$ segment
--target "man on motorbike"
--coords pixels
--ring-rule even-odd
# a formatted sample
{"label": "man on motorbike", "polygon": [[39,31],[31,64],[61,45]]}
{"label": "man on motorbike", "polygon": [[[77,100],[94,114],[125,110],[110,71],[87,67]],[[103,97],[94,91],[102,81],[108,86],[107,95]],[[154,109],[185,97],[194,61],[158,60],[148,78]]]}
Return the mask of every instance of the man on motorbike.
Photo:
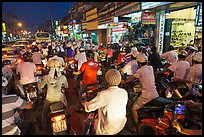
{"label": "man on motorbike", "polygon": [[187,58],[186,56],[186,62],[187,60],[190,64],[191,66],[192,64],[192,58],[195,53],[197,49],[195,47],[191,46],[187,46],[185,49],[185,50],[188,54]]}
{"label": "man on motorbike", "polygon": [[42,64],[41,57],[42,59],[42,53],[39,52],[39,49],[36,45],[33,49],[33,52],[32,57],[33,63],[37,65],[38,64]]}
{"label": "man on motorbike", "polygon": [[47,64],[50,69],[49,74],[44,77],[41,83],[38,84],[38,87],[42,89],[46,84],[47,86],[47,94],[44,102],[43,113],[43,120],[45,123],[43,129],[47,129],[47,120],[49,105],[52,102],[62,101],[68,110],[68,106],[66,98],[64,93],[61,92],[61,88],[64,87],[66,92],[67,89],[68,91],[68,82],[65,76],[61,74],[60,70],[61,66],[61,64],[58,59],[53,59],[47,62],[49,63]]}
{"label": "man on motorbike", "polygon": [[[19,63],[17,66],[16,71],[17,74],[20,74],[20,78],[19,85],[18,83],[16,84],[20,87],[18,88],[22,88],[21,85],[23,86],[27,84],[34,83],[36,83],[37,82],[35,77],[36,69],[36,65],[32,62],[31,61],[32,54],[29,52],[27,52],[23,54],[23,58],[24,62],[23,63]],[[24,95],[24,93],[20,93],[23,95]],[[20,90],[21,92],[21,89]]]}
{"label": "man on motorbike", "polygon": [[169,66],[174,62],[178,60],[178,54],[174,51],[174,47],[173,46],[169,46],[169,48],[167,52],[163,53],[160,57],[166,59],[167,63],[167,68]]}
{"label": "man on motorbike", "polygon": [[82,64],[87,61],[86,52],[85,54],[85,49],[82,45],[80,48],[79,46],[79,52],[80,53],[76,54],[75,58],[78,62],[78,71],[80,69]]}
{"label": "man on motorbike", "polygon": [[136,72],[139,68],[138,64],[135,57],[132,55],[131,56],[132,60],[121,69],[119,70],[124,74],[126,74],[130,76],[131,75],[135,74]]}
{"label": "man on motorbike", "polygon": [[139,80],[142,86],[140,87],[142,87],[141,91],[142,93],[137,100],[133,104],[131,109],[135,123],[138,123],[138,117],[137,110],[141,108],[147,103],[152,100],[158,97],[160,97],[159,96],[156,89],[155,83],[155,79],[153,69],[153,67],[147,65],[148,59],[144,54],[139,54],[136,59],[140,68],[136,71],[137,72],[126,80],[125,82],[123,79],[121,83],[124,84],[129,82],[135,79],[135,78],[139,78]]}
{"label": "man on motorbike", "polygon": [[21,131],[15,123],[14,120],[14,111],[16,108],[25,109],[31,109],[32,107],[32,102],[30,101],[26,101],[24,100],[18,96],[14,94],[10,95],[6,95],[5,90],[6,87],[8,83],[7,79],[4,77],[2,77],[2,135],[20,135],[21,133]]}
{"label": "man on motorbike", "polygon": [[99,68],[98,63],[93,60],[94,57],[93,52],[90,51],[86,53],[88,54],[86,55],[88,60],[82,64],[82,65],[79,71],[77,72],[73,72],[73,74],[78,75],[82,73],[83,73],[83,77],[82,84],[79,89],[78,94],[80,102],[82,101],[82,95],[84,91],[85,89],[86,91],[86,88],[90,85],[96,84],[98,82],[97,79],[97,73],[100,69],[100,66]]}
{"label": "man on motorbike", "polygon": [[115,135],[117,134],[124,128],[127,121],[126,112],[126,107],[128,99],[128,95],[126,90],[118,87],[121,81],[121,76],[119,71],[115,69],[112,69],[108,70],[105,76],[105,79],[108,85],[108,89],[99,92],[95,98],[88,102],[87,101],[83,102],[84,108],[85,106],[85,111],[88,112],[94,111],[98,109],[98,117],[95,122],[94,126],[95,134],[98,135]]}

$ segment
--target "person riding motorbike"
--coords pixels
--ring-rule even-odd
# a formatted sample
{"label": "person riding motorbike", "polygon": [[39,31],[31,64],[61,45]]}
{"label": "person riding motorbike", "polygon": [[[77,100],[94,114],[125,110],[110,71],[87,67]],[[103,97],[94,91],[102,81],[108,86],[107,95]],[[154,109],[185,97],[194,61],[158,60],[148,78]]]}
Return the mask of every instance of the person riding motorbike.
{"label": "person riding motorbike", "polygon": [[98,109],[98,118],[94,121],[95,125],[94,128],[96,136],[97,135],[115,135],[117,134],[124,128],[127,121],[126,113],[126,109],[128,98],[128,94],[126,90],[118,87],[121,81],[121,75],[119,71],[115,69],[111,69],[106,72],[105,79],[108,85],[108,89],[100,91],[95,98],[89,101],[90,102],[84,101],[83,104],[86,112],[89,112],[94,111]]}
{"label": "person riding motorbike", "polygon": [[43,54],[39,52],[39,49],[36,45],[33,49],[33,53],[31,58],[33,61],[33,63],[37,65],[38,64],[42,64],[42,59],[41,61],[42,55]]}
{"label": "person riding motorbike", "polygon": [[44,126],[43,129],[46,130],[47,128],[47,120],[49,105],[52,102],[61,101],[66,107],[68,111],[68,104],[64,93],[61,92],[61,88],[64,87],[66,92],[67,90],[68,92],[68,82],[65,76],[61,74],[60,70],[61,66],[61,64],[58,59],[53,59],[47,62],[49,63],[47,64],[50,69],[49,74],[44,77],[41,83],[38,84],[38,86],[40,89],[44,88],[45,85],[47,85],[47,94],[44,103],[43,112],[42,117],[43,115],[43,121],[46,123],[42,125]]}
{"label": "person riding motorbike", "polygon": [[165,59],[167,62],[167,67],[171,65],[172,65],[172,63],[178,60],[178,54],[174,51],[174,47],[173,46],[169,46],[169,47],[168,51],[160,55],[160,57]]}
{"label": "person riding motorbike", "polygon": [[[133,114],[133,118],[136,124],[138,123],[138,115],[137,110],[141,108],[147,103],[152,100],[157,98],[158,97],[159,97],[158,93],[156,89],[155,83],[155,79],[153,69],[153,67],[147,65],[148,59],[144,54],[139,54],[136,59],[140,68],[137,70],[135,74],[131,76],[126,80],[125,81],[123,80],[120,82],[123,84],[127,83],[135,79],[135,78],[139,78],[139,80],[142,86],[140,87],[142,87],[141,91],[142,93],[139,97],[133,104],[131,108],[132,114]],[[135,127],[134,125],[133,128]]]}
{"label": "person riding motorbike", "polygon": [[[32,54],[29,52],[27,52],[23,54],[23,58],[24,62],[18,64],[16,70],[16,74],[19,74],[20,76],[20,80],[17,84],[17,85],[20,89],[21,87],[20,92],[24,89],[21,88],[23,88],[22,86],[32,83],[38,84],[37,83],[35,76],[36,70],[36,65],[32,62],[31,61]],[[20,93],[23,95],[24,95],[24,93]]]}
{"label": "person riding motorbike", "polygon": [[58,56],[58,53],[56,49],[53,49],[52,51],[53,57],[49,58],[48,62],[49,61],[53,59],[55,59],[59,60],[60,64],[61,68],[60,66],[60,71],[64,71],[65,63],[64,59],[62,57]]}
{"label": "person riding motorbike", "polygon": [[195,53],[197,50],[195,47],[191,46],[187,46],[185,49],[185,50],[188,54],[187,58],[186,56],[186,61],[188,61],[192,67],[192,58]]}
{"label": "person riding motorbike", "polygon": [[175,73],[174,74],[174,75],[172,79],[171,78],[172,82],[172,87],[174,91],[179,98],[183,98],[181,94],[177,88],[178,86],[182,86],[183,88],[183,84],[185,87],[185,83],[182,81],[179,80],[182,79],[186,79],[187,77],[190,66],[189,62],[185,61],[185,59],[187,56],[187,52],[183,50],[182,50],[179,55],[179,60],[172,63],[172,65],[162,71],[155,73],[158,74],[163,73],[167,71]]}
{"label": "person riding motorbike", "polygon": [[82,64],[82,65],[79,71],[75,72],[73,72],[73,74],[78,75],[82,73],[83,73],[83,77],[82,84],[80,87],[79,91],[78,92],[79,101],[81,102],[83,98],[82,97],[83,92],[84,92],[89,85],[92,85],[97,83],[98,82],[97,79],[97,73],[100,69],[100,66],[99,68],[98,63],[93,60],[94,57],[93,52],[89,51],[91,52],[87,52],[87,56],[86,54],[88,60]]}
{"label": "person riding motorbike", "polygon": [[21,98],[15,94],[7,95],[5,89],[8,83],[7,79],[4,77],[2,77],[2,135],[21,135],[21,131],[17,125],[15,124],[14,119],[14,113],[16,108],[25,109],[31,109],[32,107],[32,102],[30,101],[26,101]]}

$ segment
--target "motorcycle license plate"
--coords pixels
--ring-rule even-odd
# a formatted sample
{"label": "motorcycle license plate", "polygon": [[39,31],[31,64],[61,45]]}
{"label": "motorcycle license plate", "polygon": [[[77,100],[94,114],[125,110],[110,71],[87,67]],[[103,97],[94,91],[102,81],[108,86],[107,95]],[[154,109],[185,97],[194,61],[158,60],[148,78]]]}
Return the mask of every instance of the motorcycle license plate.
{"label": "motorcycle license plate", "polygon": [[53,128],[53,132],[56,132],[54,133],[63,131],[67,130],[66,120],[60,120],[62,121],[57,121],[52,123]]}
{"label": "motorcycle license plate", "polygon": [[32,92],[28,93],[29,97],[29,98],[33,98],[37,97],[37,92],[35,91],[36,92]]}

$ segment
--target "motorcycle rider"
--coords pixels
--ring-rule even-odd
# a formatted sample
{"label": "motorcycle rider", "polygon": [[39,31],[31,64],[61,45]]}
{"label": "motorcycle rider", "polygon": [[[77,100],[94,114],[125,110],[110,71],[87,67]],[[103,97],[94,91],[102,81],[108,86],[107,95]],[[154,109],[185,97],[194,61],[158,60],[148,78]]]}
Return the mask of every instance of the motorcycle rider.
{"label": "motorcycle rider", "polygon": [[33,49],[33,53],[31,59],[32,57],[33,63],[37,65],[42,64],[41,57],[42,59],[42,53],[39,52],[39,49],[36,45]]}
{"label": "motorcycle rider", "polygon": [[137,123],[138,123],[138,117],[137,110],[141,108],[147,103],[152,100],[157,98],[158,97],[159,97],[158,93],[156,89],[155,83],[155,79],[153,69],[153,67],[147,65],[148,59],[144,54],[139,54],[136,59],[140,68],[136,71],[137,72],[126,80],[127,81],[122,80],[121,83],[124,84],[129,82],[135,79],[135,78],[139,78],[139,80],[142,86],[140,87],[142,87],[141,91],[142,93],[139,97],[134,103],[131,108],[132,114],[133,114],[134,122]]}
{"label": "motorcycle rider", "polygon": [[121,76],[119,71],[115,69],[111,69],[109,70],[108,70],[105,76],[105,79],[108,85],[108,89],[99,92],[95,98],[88,102],[87,101],[83,102],[84,107],[86,112],[89,112],[94,111],[98,109],[98,117],[94,122],[94,130],[96,135],[115,135],[117,134],[124,128],[127,121],[126,112],[126,108],[128,99],[128,95],[126,90],[122,88],[117,87],[121,81]]}
{"label": "motorcycle rider", "polygon": [[63,58],[59,56],[58,57],[58,53],[56,49],[53,49],[52,51],[53,57],[49,58],[48,62],[49,61],[53,59],[55,59],[59,60],[61,68],[59,69],[62,71],[63,71],[65,66],[65,62]]}
{"label": "motorcycle rider", "polygon": [[42,117],[43,115],[43,120],[45,124],[43,124],[43,129],[46,130],[47,128],[47,120],[49,105],[52,102],[62,101],[68,110],[68,106],[67,101],[65,96],[66,95],[61,92],[61,88],[64,87],[66,92],[68,89],[68,82],[65,76],[61,74],[60,70],[61,66],[61,64],[58,59],[53,59],[47,62],[49,63],[47,64],[50,69],[49,74],[44,77],[41,83],[38,84],[38,86],[40,89],[44,88],[45,85],[47,85],[47,94],[44,103],[43,112]]}
{"label": "motorcycle rider", "polygon": [[15,123],[14,120],[14,111],[16,108],[25,109],[31,109],[32,107],[32,102],[30,101],[26,101],[24,100],[18,96],[14,94],[8,95],[6,95],[5,90],[6,87],[8,83],[7,79],[4,77],[2,77],[2,135],[20,135],[21,133],[21,131]]}
{"label": "motorcycle rider", "polygon": [[169,46],[169,47],[168,51],[164,53],[161,55],[159,56],[162,58],[166,59],[167,63],[167,67],[171,65],[172,65],[172,63],[178,60],[178,54],[174,51],[174,47],[173,46]]}
{"label": "motorcycle rider", "polygon": [[[23,90],[21,86],[23,86],[27,84],[34,83],[36,84],[36,80],[35,76],[36,70],[36,65],[32,62],[31,61],[32,54],[30,52],[26,52],[23,54],[23,58],[24,62],[23,63],[19,63],[17,66],[16,71],[17,74],[20,74],[20,80],[18,84],[17,82],[17,85],[20,89],[21,92]],[[20,93],[23,95],[24,95],[24,93]]]}
{"label": "motorcycle rider", "polygon": [[195,47],[191,46],[187,46],[185,49],[185,50],[188,54],[187,58],[186,56],[186,61],[188,61],[192,67],[192,58],[195,53],[197,49]]}
{"label": "motorcycle rider", "polygon": [[73,72],[73,74],[78,75],[82,73],[83,73],[83,77],[82,84],[80,87],[79,91],[78,92],[78,96],[81,103],[82,100],[82,95],[85,89],[90,85],[96,84],[98,82],[97,79],[97,73],[100,69],[101,68],[97,65],[99,64],[93,60],[94,56],[92,51],[88,51],[86,55],[88,60],[82,64],[82,65],[79,71],[77,72]]}

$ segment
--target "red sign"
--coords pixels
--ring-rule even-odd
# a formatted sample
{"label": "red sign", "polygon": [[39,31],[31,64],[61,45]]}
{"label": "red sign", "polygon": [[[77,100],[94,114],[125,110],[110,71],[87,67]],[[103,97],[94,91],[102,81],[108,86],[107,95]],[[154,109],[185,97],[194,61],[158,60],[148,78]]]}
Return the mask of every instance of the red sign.
{"label": "red sign", "polygon": [[142,24],[156,24],[156,12],[142,12]]}

